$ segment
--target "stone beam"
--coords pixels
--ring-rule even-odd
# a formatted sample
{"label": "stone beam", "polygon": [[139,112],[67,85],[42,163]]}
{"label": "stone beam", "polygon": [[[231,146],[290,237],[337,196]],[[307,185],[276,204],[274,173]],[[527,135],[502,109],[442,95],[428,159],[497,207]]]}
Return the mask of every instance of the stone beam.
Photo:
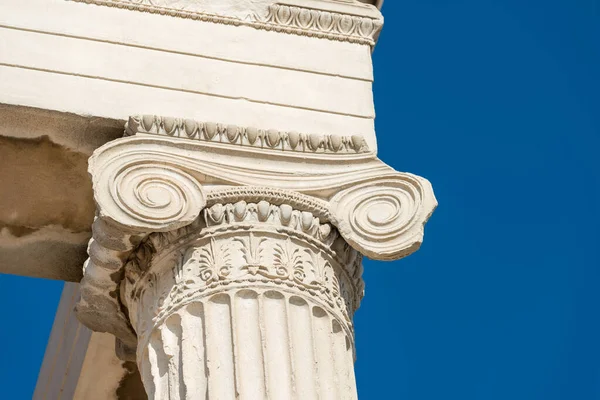
{"label": "stone beam", "polygon": [[[313,0],[233,2],[221,1],[126,1],[8,0],[0,2],[0,132],[1,150],[10,153],[0,158],[7,195],[2,198],[0,221],[0,272],[72,281],[81,280],[80,263],[86,258],[85,247],[91,234],[94,206],[85,161],[98,146],[122,135],[122,126],[129,116],[144,113],[179,116],[200,120],[313,134],[363,136],[371,149],[376,149],[370,52],[381,26],[382,16],[375,8],[358,2]],[[253,15],[243,15],[249,3],[254,3]],[[44,159],[42,169],[30,159]]]}
{"label": "stone beam", "polygon": [[[184,117],[198,120],[316,134],[363,135],[373,150],[375,146],[371,50],[383,17],[376,8],[359,2],[314,0],[289,2],[262,1],[95,1],[90,3],[62,0],[8,0],[0,2],[0,97],[0,103],[25,106],[122,121],[140,113]],[[260,4],[257,16],[245,16],[242,5]]]}
{"label": "stone beam", "polygon": [[82,279],[81,265],[87,257],[87,244],[92,235],[91,226],[94,219],[95,209],[91,180],[87,172],[87,161],[94,150],[106,142],[122,137],[124,122],[11,105],[0,105],[0,180],[4,188],[0,203],[0,273],[5,273],[78,282]]}

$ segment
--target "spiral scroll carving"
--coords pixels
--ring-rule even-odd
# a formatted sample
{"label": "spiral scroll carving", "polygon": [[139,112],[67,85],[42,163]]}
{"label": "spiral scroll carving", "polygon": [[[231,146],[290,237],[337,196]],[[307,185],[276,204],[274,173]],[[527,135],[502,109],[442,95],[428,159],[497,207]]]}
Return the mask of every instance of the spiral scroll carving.
{"label": "spiral scroll carving", "polygon": [[[164,165],[135,164],[126,166],[115,173],[110,190],[112,204],[103,204],[101,208],[107,216],[121,224],[126,221],[127,225],[141,231],[164,231],[187,225],[197,217],[206,204],[206,196],[201,186],[196,179],[183,171]],[[100,202],[105,202],[105,198],[100,198]]]}
{"label": "spiral scroll carving", "polygon": [[[342,325],[351,326],[350,318],[363,294],[359,253],[378,260],[392,260],[408,255],[419,247],[423,238],[423,226],[437,205],[431,186],[427,180],[410,174],[396,172],[371,154],[345,154],[334,159],[328,154],[292,155],[288,150],[258,159],[256,150],[230,144],[222,148],[215,142],[209,146],[174,137],[154,137],[138,134],[102,145],[88,161],[98,211],[81,288],[82,297],[76,310],[83,323],[94,330],[110,332],[131,349],[137,338],[127,316],[131,309],[124,307],[123,281],[117,279],[125,274],[127,282],[137,282],[141,276],[148,276],[153,265],[165,262],[165,271],[176,271],[166,265],[173,260],[174,249],[183,245],[207,248],[194,265],[213,268],[192,271],[199,281],[178,280],[177,287],[199,283],[198,295],[204,297],[220,290],[238,288],[249,284],[271,284],[283,291],[297,290],[307,293],[324,307],[331,309]],[[172,307],[177,307],[190,299],[177,295]],[[206,193],[200,182],[205,182],[211,191]],[[158,254],[165,254],[163,259],[154,258]],[[229,256],[215,257],[220,252]]]}
{"label": "spiral scroll carving", "polygon": [[355,248],[368,257],[379,260],[392,260],[407,256],[418,249],[423,239],[423,226],[437,205],[429,182],[421,178],[407,174],[396,177],[374,180],[348,188],[334,196],[330,203],[330,208],[334,223],[338,228],[343,237]]}

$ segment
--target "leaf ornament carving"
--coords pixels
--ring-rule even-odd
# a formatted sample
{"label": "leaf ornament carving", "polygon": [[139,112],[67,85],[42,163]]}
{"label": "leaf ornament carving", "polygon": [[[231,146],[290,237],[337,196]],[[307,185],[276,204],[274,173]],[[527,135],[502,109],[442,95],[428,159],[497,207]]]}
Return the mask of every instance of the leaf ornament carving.
{"label": "leaf ornament carving", "polygon": [[194,250],[191,260],[195,263],[195,268],[197,268],[197,273],[201,280],[209,284],[217,281],[226,279],[231,272],[232,267],[231,265],[230,250],[222,244],[217,244],[214,238],[211,238],[208,246],[203,247]]}
{"label": "leaf ornament carving", "polygon": [[289,238],[283,243],[277,243],[274,247],[274,267],[277,276],[288,279],[303,282],[306,276],[303,268],[302,251],[300,248],[292,246],[291,240]]}
{"label": "leaf ornament carving", "polygon": [[205,142],[229,144],[247,147],[292,152],[324,154],[355,154],[370,153],[369,147],[362,135],[345,136],[321,134],[308,134],[291,131],[281,131],[274,129],[265,129],[254,127],[245,127],[228,124],[198,121],[187,119],[149,115],[131,116],[126,125],[125,136],[132,136],[140,134],[164,136]]}
{"label": "leaf ornament carving", "polygon": [[328,303],[332,306],[337,303],[335,299],[339,294],[337,280],[334,269],[330,262],[326,260],[324,256],[316,252],[310,252],[311,258],[311,262],[309,263],[316,278],[316,282],[314,282],[322,293],[326,296]]}
{"label": "leaf ornament carving", "polygon": [[260,271],[265,271],[266,267],[262,265],[262,253],[263,249],[262,245],[267,239],[263,237],[256,239],[253,232],[250,232],[247,238],[236,237],[233,241],[241,243],[241,249],[243,257],[246,263],[242,268],[249,271],[252,275],[256,275]]}

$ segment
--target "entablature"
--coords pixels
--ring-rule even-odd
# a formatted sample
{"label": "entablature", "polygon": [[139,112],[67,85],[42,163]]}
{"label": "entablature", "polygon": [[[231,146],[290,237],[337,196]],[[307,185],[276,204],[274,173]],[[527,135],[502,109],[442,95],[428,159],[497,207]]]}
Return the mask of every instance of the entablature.
{"label": "entablature", "polygon": [[79,2],[121,8],[228,25],[247,26],[257,29],[362,44],[374,46],[383,25],[383,17],[375,6],[354,0],[255,0],[247,1],[225,0],[215,1],[181,0],[72,0]]}

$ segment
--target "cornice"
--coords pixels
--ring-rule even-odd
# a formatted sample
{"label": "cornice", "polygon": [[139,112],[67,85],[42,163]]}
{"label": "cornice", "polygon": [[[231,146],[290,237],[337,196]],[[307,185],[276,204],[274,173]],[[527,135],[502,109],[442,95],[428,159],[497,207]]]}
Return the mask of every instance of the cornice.
{"label": "cornice", "polygon": [[[333,0],[313,0],[306,2],[302,2],[291,0],[283,0],[277,3],[265,5],[263,9],[251,10],[245,15],[229,15],[208,10],[204,3],[189,1],[154,0],[71,0],[77,2],[126,9],[220,24],[251,27],[256,29],[367,45],[374,46],[383,26],[383,17],[376,7],[358,2],[352,3]],[[269,3],[269,0],[265,0],[258,3]]]}

